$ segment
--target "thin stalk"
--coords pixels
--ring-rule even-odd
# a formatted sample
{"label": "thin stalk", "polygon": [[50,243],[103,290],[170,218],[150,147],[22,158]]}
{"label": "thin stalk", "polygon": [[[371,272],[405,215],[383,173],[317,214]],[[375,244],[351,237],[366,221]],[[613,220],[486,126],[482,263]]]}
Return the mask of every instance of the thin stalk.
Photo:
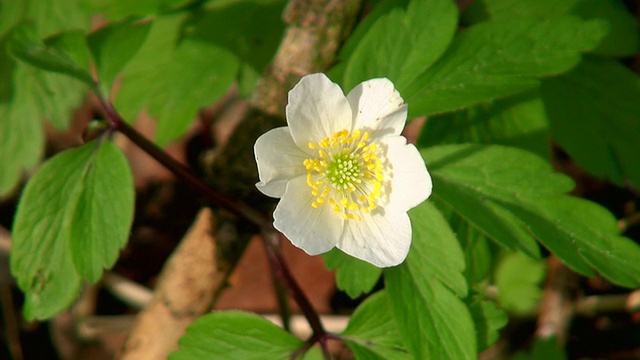
{"label": "thin stalk", "polygon": [[102,104],[114,131],[118,131],[125,135],[130,140],[173,173],[178,179],[185,183],[198,193],[204,196],[207,201],[222,208],[224,208],[258,226],[263,227],[267,226],[271,228],[271,221],[268,217],[241,201],[229,197],[217,191],[204,181],[195,175],[191,169],[175,160],[159,147],[155,144],[143,136],[124,121],[110,103],[101,99]]}
{"label": "thin stalk", "polygon": [[231,198],[219,192],[197,176],[186,166],[175,160],[159,147],[150,141],[126,123],[109,102],[98,96],[111,124],[111,131],[119,131],[135,144],[173,173],[179,180],[185,183],[198,193],[205,197],[207,201],[215,205],[228,210],[261,228],[267,255],[275,276],[286,289],[300,308],[309,323],[313,333],[312,337],[305,343],[304,352],[316,342],[319,342],[325,358],[330,360],[330,356],[327,346],[326,341],[330,336],[323,327],[319,316],[294,278],[285,260],[280,252],[275,247],[279,239],[279,234],[273,225],[270,217],[242,202]]}

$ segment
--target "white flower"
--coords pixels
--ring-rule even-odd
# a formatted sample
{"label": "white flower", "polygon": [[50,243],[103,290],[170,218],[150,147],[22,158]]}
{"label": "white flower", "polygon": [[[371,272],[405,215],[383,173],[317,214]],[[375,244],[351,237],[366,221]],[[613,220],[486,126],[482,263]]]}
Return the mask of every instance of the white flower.
{"label": "white flower", "polygon": [[266,195],[281,199],[274,212],[274,226],[295,245],[311,255],[321,254],[335,247],[352,256],[381,267],[395,266],[405,260],[409,250],[411,241],[411,226],[407,211],[424,201],[431,194],[432,182],[423,160],[416,148],[400,135],[406,121],[407,107],[389,79],[374,79],[361,83],[345,97],[339,86],[331,82],[323,73],[304,76],[289,93],[289,102],[286,108],[287,127],[272,129],[257,140],[254,148],[260,180],[256,187]]}

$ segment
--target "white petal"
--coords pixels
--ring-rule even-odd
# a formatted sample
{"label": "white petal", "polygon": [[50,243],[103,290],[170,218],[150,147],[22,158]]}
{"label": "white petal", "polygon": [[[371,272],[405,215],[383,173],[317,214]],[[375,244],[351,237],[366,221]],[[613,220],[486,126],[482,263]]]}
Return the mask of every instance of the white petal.
{"label": "white petal", "polygon": [[307,151],[309,142],[317,142],[343,129],[351,130],[353,124],[352,113],[349,103],[340,87],[331,81],[322,73],[306,75],[289,93],[288,104],[286,108],[287,123],[291,129],[291,133],[295,142],[303,151]]}
{"label": "white petal", "polygon": [[269,131],[258,138],[254,146],[254,150],[260,182],[255,185],[261,192],[268,196],[279,198],[283,196],[287,182],[291,179],[307,173],[303,163],[307,155],[299,149],[293,141],[288,127],[280,127]]}
{"label": "white petal", "polygon": [[287,185],[285,193],[275,209],[274,216],[274,227],[283,233],[293,244],[311,255],[317,255],[331,250],[337,242],[342,232],[343,222],[342,218],[333,213],[331,208],[327,203],[314,209],[311,204],[314,200],[311,194],[311,190],[306,182],[306,176],[300,176],[290,181]]}
{"label": "white petal", "polygon": [[366,81],[360,84],[348,93],[347,98],[353,111],[353,116],[355,120],[354,129],[368,128],[376,130],[384,135],[399,135],[404,127],[407,116],[407,108],[403,100],[391,81],[385,78],[379,78]]}
{"label": "white petal", "polygon": [[387,159],[391,165],[393,173],[390,186],[387,190],[389,197],[389,202],[385,206],[386,210],[405,212],[421,203],[431,195],[432,187],[432,180],[424,162],[419,152],[414,145],[406,143],[406,139],[401,136],[394,136],[381,139],[380,143],[387,147],[386,155]]}
{"label": "white petal", "polygon": [[352,220],[345,222],[345,228],[342,237],[336,246],[344,252],[350,255],[379,267],[388,267],[397,265],[404,261],[409,251],[412,233],[409,217],[405,212],[397,212],[393,213],[387,211],[384,215],[378,212],[367,214],[362,214],[362,221]]}

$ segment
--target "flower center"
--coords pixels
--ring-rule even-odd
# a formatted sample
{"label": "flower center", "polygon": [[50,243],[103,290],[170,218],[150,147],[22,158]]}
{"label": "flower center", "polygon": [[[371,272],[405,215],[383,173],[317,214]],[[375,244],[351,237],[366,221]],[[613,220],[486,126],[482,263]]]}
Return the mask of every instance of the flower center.
{"label": "flower center", "polygon": [[339,214],[346,220],[362,220],[361,213],[367,213],[376,208],[382,189],[382,184],[385,179],[379,148],[376,143],[370,141],[368,132],[342,130],[316,143],[312,142],[308,144],[309,148],[315,151],[315,157],[304,160],[304,165],[307,171],[307,182],[315,199],[310,206],[317,208],[328,202],[334,213]]}

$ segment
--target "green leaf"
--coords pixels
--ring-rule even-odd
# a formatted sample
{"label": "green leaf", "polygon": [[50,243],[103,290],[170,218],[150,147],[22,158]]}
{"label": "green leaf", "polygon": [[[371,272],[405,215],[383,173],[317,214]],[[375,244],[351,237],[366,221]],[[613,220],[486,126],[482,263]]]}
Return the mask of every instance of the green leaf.
{"label": "green leaf", "polygon": [[391,313],[389,306],[388,297],[386,291],[381,291],[370,297],[358,307],[351,318],[347,327],[340,336],[352,351],[356,359],[410,359],[409,354],[403,343]]}
{"label": "green leaf", "polygon": [[464,267],[464,257],[457,241],[447,222],[437,209],[428,201],[411,210],[410,214],[414,236],[411,249],[406,261],[399,266],[385,270],[384,275],[393,314],[404,341],[414,358],[422,359],[437,357],[455,359],[468,359],[476,357],[476,340],[472,320],[467,308],[457,295],[464,296],[467,290],[462,272]]}
{"label": "green leaf", "polygon": [[133,121],[138,113],[146,106],[149,113],[158,120],[155,138],[156,144],[163,145],[182,136],[196,118],[199,109],[214,102],[225,94],[235,79],[239,68],[239,64],[234,54],[219,46],[193,39],[184,39],[176,49],[174,45],[181,17],[175,15],[155,20],[148,37],[137,56],[132,59],[122,73],[122,86],[115,100],[116,106],[129,121]]}
{"label": "green leaf", "polygon": [[442,215],[432,203],[426,201],[408,212],[411,219],[413,237],[411,250],[412,256],[409,265],[412,271],[440,282],[453,291],[457,296],[462,297],[467,296],[467,284],[463,274],[465,266],[463,253],[460,245],[450,227]]}
{"label": "green leaf", "polygon": [[[251,88],[265,68],[271,61],[281,41],[284,30],[282,15],[286,2],[281,0],[271,1],[241,0],[228,3],[214,3],[205,10],[197,13],[184,24],[185,32],[191,38],[221,47],[231,52],[243,63],[244,81],[252,80]],[[246,77],[248,70],[259,76]],[[249,88],[249,83],[244,85]],[[247,93],[247,89],[242,89]]]}
{"label": "green leaf", "polygon": [[[434,198],[446,205],[490,237],[506,246],[515,244],[522,250],[528,249],[528,239],[523,244],[521,236],[533,237],[575,270],[587,276],[593,276],[593,269],[600,271],[603,276],[621,286],[634,287],[640,285],[640,248],[629,239],[619,236],[616,221],[607,210],[591,202],[563,195],[572,188],[572,181],[565,176],[553,173],[550,165],[532,154],[521,150],[499,146],[459,145],[431,148],[422,152],[425,161],[430,167],[434,185]],[[495,224],[507,224],[506,228],[497,228]]]}
{"label": "green leaf", "polygon": [[499,262],[496,268],[494,277],[496,285],[498,289],[498,296],[497,300],[504,309],[520,314],[525,314],[533,310],[538,304],[543,295],[541,286],[546,274],[546,267],[543,261],[530,258],[520,253],[508,253]]}
{"label": "green leaf", "polygon": [[557,339],[554,337],[544,339],[540,338],[536,339],[531,352],[529,353],[522,351],[515,354],[512,360],[566,360],[567,356],[563,350],[559,345]]}
{"label": "green leaf", "polygon": [[636,17],[631,13],[627,9],[623,1],[617,0],[600,1],[598,0],[580,0],[577,6],[573,9],[572,13],[586,19],[598,19],[604,21],[608,24],[609,31],[596,48],[592,52],[599,55],[620,57],[631,56],[638,52],[639,48],[640,40],[638,29],[638,23]]}
{"label": "green leaf", "polygon": [[640,117],[640,80],[636,74],[612,60],[589,57],[578,67],[566,75],[543,82],[542,91],[549,118],[552,136],[571,156],[574,161],[588,172],[600,177],[605,177],[621,186],[628,179],[636,186],[640,185],[640,170],[636,154],[640,153],[640,128],[637,124]]}
{"label": "green leaf", "polygon": [[598,19],[607,23],[608,31],[597,46],[591,52],[602,55],[611,56],[629,56],[638,51],[639,39],[636,19],[627,9],[623,1],[617,0],[602,1],[598,0],[565,0],[561,1],[551,0],[477,0],[464,15],[464,19],[471,22],[485,21],[489,19],[498,20],[506,20],[518,18],[531,18],[540,19],[563,16],[569,14],[578,16],[586,20]]}
{"label": "green leaf", "polygon": [[129,17],[137,16],[142,17],[171,11],[194,1],[192,0],[147,0],[141,1],[119,0],[84,0],[87,8],[93,13],[103,15],[112,20],[118,20]]}
{"label": "green leaf", "polygon": [[413,116],[441,113],[508,96],[534,88],[539,84],[538,77],[560,74],[570,69],[580,61],[582,52],[593,49],[606,32],[606,24],[598,20],[584,21],[571,15],[547,19],[520,19],[486,22],[473,26],[456,37],[447,52],[432,66],[424,73],[416,77],[412,84],[400,91],[410,105],[410,111]]}
{"label": "green leaf", "polygon": [[136,23],[131,20],[126,20],[121,22],[110,24],[89,35],[87,41],[96,63],[97,73],[101,88],[105,96],[109,95],[113,82],[118,74],[130,60],[138,51],[144,42],[149,32],[151,26],[151,22],[143,23]]}
{"label": "green leaf", "polygon": [[46,70],[71,76],[81,81],[90,86],[93,86],[93,79],[90,72],[86,46],[83,33],[77,31],[68,33],[51,38],[43,42],[37,34],[34,27],[28,25],[24,25],[16,29],[9,44],[9,48],[12,54],[21,60],[35,67]]}
{"label": "green leaf", "polygon": [[[131,222],[133,198],[131,176],[118,159],[112,144],[101,145],[97,140],[80,147],[65,151],[55,156],[45,163],[29,181],[22,195],[13,226],[13,237],[11,257],[11,269],[26,297],[24,310],[26,319],[47,319],[70,305],[80,290],[81,274],[85,273],[92,281],[96,280],[103,265],[110,265],[114,262],[120,248],[126,240]],[[93,253],[78,254],[76,246],[89,239],[78,239],[73,236],[91,236],[91,240],[99,238],[100,244],[83,245]],[[97,263],[84,268],[78,268],[78,263],[83,264],[83,260],[78,261],[77,256],[88,256]],[[128,184],[129,188],[113,188],[106,190],[109,180],[114,180],[114,184],[123,186]],[[95,190],[108,192],[112,197],[104,199],[104,194],[95,194]],[[122,212],[109,219],[98,218],[105,215],[111,216],[115,210]],[[114,175],[110,165],[125,173]],[[87,201],[105,201],[114,203],[88,204]],[[113,237],[100,237],[106,234]]]}
{"label": "green leaf", "polygon": [[40,40],[35,31],[35,27],[30,25],[23,25],[15,30],[8,46],[13,55],[25,63],[19,64],[29,69],[30,81],[36,84],[31,90],[31,95],[37,103],[42,115],[47,117],[55,127],[61,130],[66,130],[72,119],[71,114],[79,105],[85,96],[87,85],[93,87],[93,80],[90,71],[89,53],[85,41],[84,31],[72,31],[58,34],[44,40]]}
{"label": "green leaf", "polygon": [[293,352],[302,346],[303,342],[270,322],[256,315],[238,311],[225,311],[208,314],[199,318],[188,327],[186,334],[179,340],[179,350],[171,354],[169,360],[213,359],[212,358],[223,360],[250,359],[290,359]]}
{"label": "green leaf", "polygon": [[478,352],[482,351],[486,349],[497,341],[499,337],[499,330],[505,326],[508,322],[508,317],[505,312],[497,308],[495,302],[491,301],[478,301],[469,306],[475,325],[478,344]]}
{"label": "green leaf", "polygon": [[544,158],[550,159],[550,151],[548,121],[543,102],[537,91],[498,100],[485,104],[477,105],[458,112],[431,117],[422,128],[418,142],[419,146],[424,147],[447,144],[455,144],[468,142],[488,144],[497,144],[518,147],[535,153]]}
{"label": "green leaf", "polygon": [[405,11],[402,7],[392,8],[387,14],[380,16],[361,39],[348,60],[344,74],[343,88],[350,89],[362,81],[376,77],[389,77],[400,90],[409,83],[415,75],[425,70],[439,58],[452,40],[457,24],[457,8],[451,0],[438,0],[434,1],[418,0],[412,0]]}
{"label": "green leaf", "polygon": [[55,0],[38,0],[37,3],[26,1],[12,1],[22,3],[21,6],[12,6],[15,12],[10,15],[17,16],[32,23],[36,26],[37,35],[42,38],[55,34],[62,31],[75,30],[88,30],[91,25],[90,16],[82,9],[84,0],[67,0],[63,1]]}
{"label": "green leaf", "polygon": [[336,270],[336,283],[338,288],[344,291],[352,298],[356,298],[371,291],[376,284],[382,272],[381,269],[364,261],[352,257],[345,254],[337,248],[323,255],[328,270]]}
{"label": "green leaf", "polygon": [[126,244],[133,219],[134,207],[134,186],[132,173],[126,158],[119,148],[107,140],[99,149],[92,162],[88,164],[88,168],[82,180],[83,189],[77,202],[75,212],[71,221],[71,236],[69,240],[74,263],[80,275],[92,282],[98,281],[104,269],[112,267],[118,257],[120,249]]}
{"label": "green leaf", "polygon": [[512,20],[518,18],[542,18],[559,17],[567,14],[573,9],[580,0],[479,0],[474,2],[464,15],[465,20],[469,20],[474,23],[482,21],[493,20]]}
{"label": "green leaf", "polygon": [[[0,171],[0,197],[14,189],[20,180],[23,171],[31,169],[38,163],[44,152],[44,129],[42,121],[39,117],[36,101],[32,96],[34,83],[24,67],[11,68],[0,67],[0,72],[3,78],[8,78],[10,83],[0,84],[5,94],[0,99],[0,144],[0,164],[2,164],[2,171]],[[11,73],[6,75],[4,71],[10,69]]]}
{"label": "green leaf", "polygon": [[492,254],[487,237],[485,236],[463,219],[458,216],[445,206],[444,208],[440,208],[441,212],[447,213],[449,222],[460,243],[465,255],[465,262],[466,266],[464,270],[464,274],[467,281],[471,286],[478,284],[487,278],[492,267]]}

